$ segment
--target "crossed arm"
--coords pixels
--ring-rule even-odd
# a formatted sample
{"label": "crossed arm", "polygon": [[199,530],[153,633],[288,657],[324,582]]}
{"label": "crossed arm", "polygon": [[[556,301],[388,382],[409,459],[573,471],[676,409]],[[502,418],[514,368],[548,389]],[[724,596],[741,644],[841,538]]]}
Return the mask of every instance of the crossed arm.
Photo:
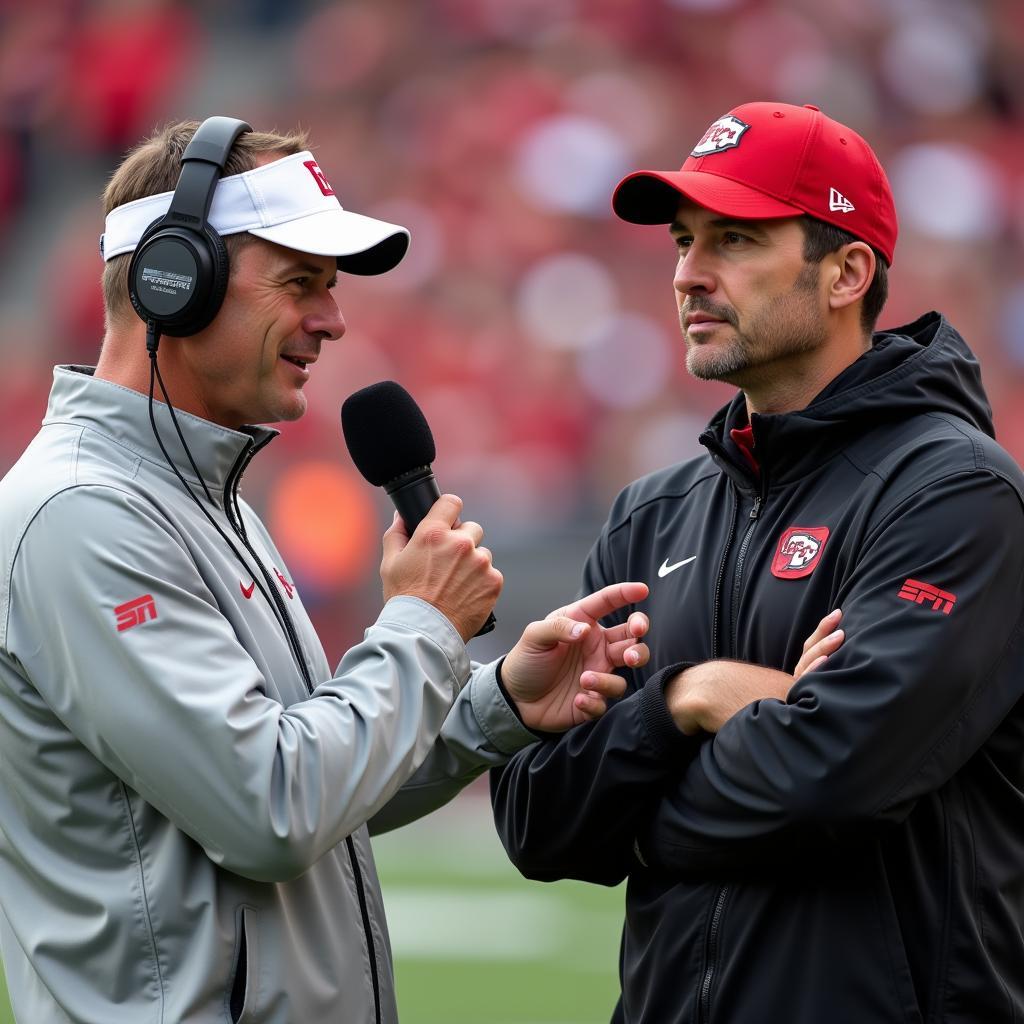
{"label": "crossed arm", "polygon": [[770,699],[785,701],[795,682],[805,674],[823,666],[831,654],[838,650],[844,640],[844,631],[839,628],[841,609],[835,609],[822,619],[815,630],[803,645],[803,652],[792,674],[760,666],[734,661],[713,661],[697,664],[672,676],[665,684],[665,701],[676,725],[684,735],[695,736],[702,732],[716,733],[736,714],[757,700]]}
{"label": "crossed arm", "polygon": [[[652,816],[663,792],[698,749],[697,733],[713,731],[751,702],[764,699],[783,700],[797,679],[820,666],[843,642],[843,632],[838,629],[839,611],[824,618],[807,642],[793,674],[735,662],[709,662],[653,679],[643,688],[622,699],[602,717],[572,730],[558,741],[549,738],[520,753],[508,766],[491,772],[491,792],[497,829],[512,860],[526,876],[545,880],[572,877],[608,885],[618,884],[634,863],[634,838]],[[642,637],[648,626],[646,615],[633,613],[625,629]]]}
{"label": "crossed arm", "polygon": [[[570,877],[615,884],[642,861],[664,870],[702,872],[720,870],[725,863],[762,863],[763,851],[790,848],[812,835],[826,844],[845,832],[903,820],[920,797],[939,788],[970,759],[1020,700],[1024,639],[1024,520],[1020,495],[995,474],[979,472],[951,476],[902,500],[860,545],[859,564],[839,586],[845,635],[827,621],[817,628],[792,675],[731,661],[669,667],[611,708],[602,720],[573,729],[560,744],[546,741],[521,752],[501,774],[492,774],[492,799],[498,831],[513,862],[530,878]],[[900,598],[901,586],[909,575],[939,582],[959,595],[952,617]],[[993,536],[1006,538],[1006,546],[990,544]]]}

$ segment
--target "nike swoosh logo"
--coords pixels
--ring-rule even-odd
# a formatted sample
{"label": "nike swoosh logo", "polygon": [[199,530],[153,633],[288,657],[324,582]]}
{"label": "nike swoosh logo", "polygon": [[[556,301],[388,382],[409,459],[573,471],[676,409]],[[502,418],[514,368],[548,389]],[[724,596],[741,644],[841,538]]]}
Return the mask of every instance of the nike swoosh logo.
{"label": "nike swoosh logo", "polygon": [[680,567],[694,561],[697,556],[695,555],[669,565],[667,557],[658,570],[658,577],[663,578]]}
{"label": "nike swoosh logo", "polygon": [[255,583],[254,579],[248,588],[247,588],[240,583],[240,588],[243,595],[246,599],[251,599],[255,587]]}

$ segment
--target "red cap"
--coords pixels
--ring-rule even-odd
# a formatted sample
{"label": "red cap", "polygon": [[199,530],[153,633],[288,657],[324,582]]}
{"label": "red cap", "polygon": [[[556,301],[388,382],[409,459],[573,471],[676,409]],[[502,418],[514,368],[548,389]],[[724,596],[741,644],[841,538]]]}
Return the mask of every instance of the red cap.
{"label": "red cap", "polygon": [[806,214],[844,229],[879,250],[891,265],[898,228],[894,202],[888,180],[874,152],[859,134],[822,114],[816,106],[757,102],[737,107],[711,124],[678,172],[644,170],[631,173],[618,184],[613,197],[613,209],[620,218],[638,224],[670,223],[674,219],[680,194],[714,212],[745,219],[772,219]]}

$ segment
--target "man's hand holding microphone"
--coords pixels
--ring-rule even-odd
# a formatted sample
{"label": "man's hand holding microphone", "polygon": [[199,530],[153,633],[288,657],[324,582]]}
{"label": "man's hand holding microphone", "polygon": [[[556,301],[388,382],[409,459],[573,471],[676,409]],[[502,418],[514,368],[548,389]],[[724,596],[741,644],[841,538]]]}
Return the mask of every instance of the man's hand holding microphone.
{"label": "man's hand holding microphone", "polygon": [[503,576],[492,564],[491,552],[480,544],[484,531],[478,523],[458,520],[464,503],[455,495],[445,494],[440,496],[411,534],[402,518],[396,511],[394,521],[383,536],[383,556],[380,569],[384,600],[401,595],[416,597],[430,603],[448,618],[465,642],[475,636],[493,609],[503,586]]}
{"label": "man's hand holding microphone", "polygon": [[[342,421],[348,448],[358,469],[372,484],[384,486],[397,508],[394,521],[384,534],[381,570],[384,600],[400,595],[420,598],[441,611],[465,641],[493,627],[492,611],[503,586],[503,576],[493,565],[490,550],[482,546],[483,528],[476,522],[460,520],[462,500],[453,494],[439,494],[430,466],[435,456],[433,440],[422,412],[405,390],[391,381],[378,383],[350,396],[342,407]],[[531,623],[501,665],[501,681],[527,727],[538,731],[561,731],[606,712],[608,699],[622,696],[626,684],[614,669],[646,665],[650,653],[640,639],[648,630],[647,616],[635,612],[624,625],[603,628],[597,620],[648,595],[646,583],[621,583],[604,588]]]}

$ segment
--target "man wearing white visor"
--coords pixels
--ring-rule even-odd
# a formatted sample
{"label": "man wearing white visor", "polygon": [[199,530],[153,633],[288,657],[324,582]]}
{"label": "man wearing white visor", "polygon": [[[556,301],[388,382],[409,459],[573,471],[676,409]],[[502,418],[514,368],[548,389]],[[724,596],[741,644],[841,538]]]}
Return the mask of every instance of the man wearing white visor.
{"label": "man wearing white visor", "polygon": [[0,947],[16,1018],[22,1024],[392,1023],[397,1021],[390,949],[368,834],[412,820],[445,802],[472,779],[547,732],[600,716],[622,689],[615,668],[646,663],[643,615],[607,631],[596,620],[646,595],[644,584],[618,583],[531,624],[500,664],[471,664],[465,645],[487,618],[502,586],[476,523],[460,521],[461,500],[444,494],[411,535],[399,519],[383,536],[383,610],[332,671],[286,564],[261,521],[237,493],[245,466],[277,433],[261,424],[299,418],[306,408],[304,386],[325,346],[346,329],[332,292],[338,273],[377,274],[395,267],[409,246],[406,229],[345,210],[302,137],[256,132],[229,117],[169,126],[128,155],[108,184],[103,252],[106,330],[98,367],[58,366],[43,427],[0,487]]}

